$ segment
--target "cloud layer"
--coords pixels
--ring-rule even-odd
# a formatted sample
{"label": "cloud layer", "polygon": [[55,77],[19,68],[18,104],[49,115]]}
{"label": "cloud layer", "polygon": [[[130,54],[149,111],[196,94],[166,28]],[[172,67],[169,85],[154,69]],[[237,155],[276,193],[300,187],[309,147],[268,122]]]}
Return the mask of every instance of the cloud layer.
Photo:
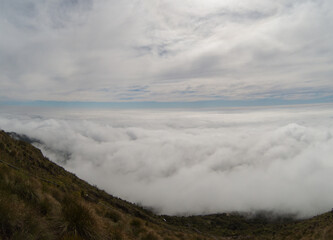
{"label": "cloud layer", "polygon": [[333,200],[332,186],[333,178],[333,115],[332,106],[308,108],[252,109],[252,111],[237,109],[214,111],[197,111],[193,112],[144,110],[140,111],[114,111],[98,110],[55,112],[27,109],[28,114],[6,111],[0,112],[0,127],[7,131],[13,131],[42,140],[44,144],[38,145],[48,157],[84,179],[115,195],[156,209],[159,213],[172,214],[195,214],[237,211],[269,210],[278,213],[296,213],[300,216],[311,216],[331,209]]}
{"label": "cloud layer", "polygon": [[333,2],[326,0],[287,0],[279,1],[267,0],[225,1],[208,0],[203,2],[198,0],[184,1],[165,0],[155,1],[128,0],[124,1],[107,0],[92,0],[72,1],[4,0],[0,6],[0,93],[1,99],[33,100],[98,101],[193,101],[201,100],[275,98],[286,99],[308,99],[324,97],[331,94],[333,90],[332,73],[332,34],[333,12]]}

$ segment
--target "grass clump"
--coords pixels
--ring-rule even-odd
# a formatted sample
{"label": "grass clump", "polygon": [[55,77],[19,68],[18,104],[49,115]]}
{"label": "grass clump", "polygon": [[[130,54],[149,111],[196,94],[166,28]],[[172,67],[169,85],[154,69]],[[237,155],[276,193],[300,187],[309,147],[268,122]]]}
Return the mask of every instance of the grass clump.
{"label": "grass clump", "polygon": [[124,239],[123,226],[119,225],[115,226],[113,226],[110,230],[110,237],[111,235],[110,239],[113,240],[122,240]]}
{"label": "grass clump", "polygon": [[63,218],[62,231],[64,235],[68,238],[69,236],[76,237],[81,237],[85,239],[92,240],[99,239],[98,236],[96,220],[92,213],[90,209],[83,205],[83,204],[72,198],[64,198],[62,205],[62,214]]}
{"label": "grass clump", "polygon": [[18,197],[19,197],[25,201],[26,201],[33,204],[37,203],[39,200],[39,199],[35,191],[32,186],[28,183],[20,182],[15,182],[15,184],[12,189],[14,190]]}
{"label": "grass clump", "polygon": [[111,219],[112,221],[116,223],[120,221],[122,219],[120,214],[117,212],[112,210],[108,210],[105,214],[104,216],[107,218]]}
{"label": "grass clump", "polygon": [[15,230],[15,228],[13,225],[12,219],[16,217],[17,216],[12,216],[14,215],[12,209],[7,207],[11,205],[10,204],[7,199],[0,198],[0,236],[2,236],[4,240],[5,239],[10,239],[13,234]]}
{"label": "grass clump", "polygon": [[130,225],[134,228],[141,228],[142,226],[142,222],[138,219],[133,219],[130,223]]}
{"label": "grass clump", "polygon": [[39,202],[39,207],[40,213],[43,215],[47,215],[50,211],[51,213],[52,206],[50,202],[47,198],[44,198],[43,200]]}
{"label": "grass clump", "polygon": [[35,211],[28,207],[22,202],[19,202],[12,198],[13,195],[7,196],[0,195],[0,240],[9,240],[32,239],[36,240],[40,239],[43,240],[54,239],[54,238],[45,223],[39,221],[38,216]]}
{"label": "grass clump", "polygon": [[143,226],[143,225],[142,221],[136,218],[135,218],[130,221],[130,226],[132,230],[133,235],[137,238],[138,238],[140,234],[146,231],[146,230]]}
{"label": "grass clump", "polygon": [[159,240],[159,238],[155,233],[151,232],[148,233],[141,238],[141,240]]}

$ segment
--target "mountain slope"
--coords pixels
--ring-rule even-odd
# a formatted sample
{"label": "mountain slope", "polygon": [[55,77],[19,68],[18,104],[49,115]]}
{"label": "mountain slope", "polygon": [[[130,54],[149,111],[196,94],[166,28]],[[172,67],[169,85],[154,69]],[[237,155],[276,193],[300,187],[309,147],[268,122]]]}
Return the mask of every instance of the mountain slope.
{"label": "mountain slope", "polygon": [[333,239],[333,220],[331,212],[303,221],[296,221],[289,218],[283,218],[271,220],[263,215],[258,215],[254,218],[247,218],[238,214],[221,214],[205,216],[180,217],[164,216],[159,216],[141,207],[112,196],[80,179],[73,174],[66,171],[43,156],[40,150],[25,141],[17,140],[17,136],[12,136],[0,130],[0,239],[119,239],[140,239],[144,240],[167,239],[271,239]]}

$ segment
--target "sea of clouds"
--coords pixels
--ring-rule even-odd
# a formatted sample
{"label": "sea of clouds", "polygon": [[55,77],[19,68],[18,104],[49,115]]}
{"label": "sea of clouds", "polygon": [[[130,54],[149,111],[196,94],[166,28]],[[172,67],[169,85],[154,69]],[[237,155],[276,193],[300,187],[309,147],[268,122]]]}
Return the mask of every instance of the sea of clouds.
{"label": "sea of clouds", "polygon": [[84,179],[114,195],[155,209],[158,213],[169,214],[202,214],[235,211],[251,211],[264,210],[282,214],[293,213],[303,218],[328,211],[333,207],[333,105],[314,106],[240,109],[198,110],[185,111],[177,110],[92,110],[77,109],[3,108],[0,111],[0,128],[6,131],[13,131],[42,141],[36,144],[47,157]]}

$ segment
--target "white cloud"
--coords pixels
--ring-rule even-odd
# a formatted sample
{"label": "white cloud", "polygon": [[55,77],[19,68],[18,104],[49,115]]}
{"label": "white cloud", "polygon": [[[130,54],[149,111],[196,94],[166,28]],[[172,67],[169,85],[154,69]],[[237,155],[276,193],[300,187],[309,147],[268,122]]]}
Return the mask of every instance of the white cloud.
{"label": "white cloud", "polygon": [[333,179],[333,163],[331,159],[333,147],[332,105],[297,108],[292,107],[269,109],[234,109],[214,111],[171,111],[143,110],[139,111],[93,110],[71,110],[55,112],[27,109],[26,113],[4,110],[0,115],[0,127],[7,131],[15,131],[41,140],[46,144],[40,146],[46,155],[77,175],[117,196],[155,208],[161,213],[174,214],[196,214],[235,211],[270,210],[280,213],[298,213],[300,217],[314,215],[331,209],[333,198],[331,187]]}
{"label": "white cloud", "polygon": [[[331,79],[332,71],[332,33],[326,29],[332,29],[332,3],[328,1],[300,1],[290,0],[278,1],[256,0],[236,2],[232,1],[141,1],[137,0],[117,1],[24,1],[9,0],[1,2],[0,15],[0,26],[2,34],[0,41],[0,98],[31,100],[39,99],[43,100],[124,101],[130,100],[179,101],[189,101],[222,98],[227,99],[270,98],[314,98],[330,95],[333,87]],[[130,91],[134,88],[145,91]]]}

